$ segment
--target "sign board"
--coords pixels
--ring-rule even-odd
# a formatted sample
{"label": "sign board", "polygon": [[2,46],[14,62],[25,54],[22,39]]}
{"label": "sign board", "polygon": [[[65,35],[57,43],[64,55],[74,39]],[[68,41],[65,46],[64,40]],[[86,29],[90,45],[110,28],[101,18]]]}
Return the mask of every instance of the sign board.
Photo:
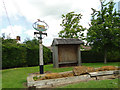
{"label": "sign board", "polygon": [[48,29],[48,25],[44,22],[41,23],[46,24],[44,25],[38,23],[41,22],[41,21],[38,22],[36,22],[33,24],[33,28],[38,31],[46,31]]}
{"label": "sign board", "polygon": [[46,31],[47,29],[46,30],[44,25],[37,25],[37,30],[40,31]]}

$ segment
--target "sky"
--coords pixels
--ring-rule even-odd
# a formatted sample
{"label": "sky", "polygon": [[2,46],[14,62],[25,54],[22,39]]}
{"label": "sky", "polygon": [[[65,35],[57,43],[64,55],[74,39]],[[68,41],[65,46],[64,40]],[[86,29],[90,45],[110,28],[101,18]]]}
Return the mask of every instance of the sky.
{"label": "sky", "polygon": [[[73,11],[78,14],[80,13],[83,15],[81,20],[80,21],[80,25],[82,25],[84,27],[89,28],[89,24],[90,22],[92,10],[90,9],[93,8],[97,10],[100,10],[100,1],[98,0],[0,0],[0,37],[4,32],[6,39],[9,35],[12,39],[15,39],[17,35],[21,37],[21,42],[23,42],[26,40],[35,38],[34,33],[36,30],[33,29],[32,24],[38,20],[36,19],[41,19],[39,20],[44,21],[48,24],[49,28],[46,32],[48,35],[48,36],[43,38],[43,45],[48,46],[50,46],[51,45],[54,38],[58,38],[58,34],[61,29],[62,31],[62,27],[60,25],[62,21],[62,14],[66,14]],[[118,9],[118,3],[116,2],[120,1],[120,0],[115,0],[113,1],[117,3],[114,7]],[[86,30],[85,33],[86,35]],[[106,0],[108,1],[110,0]]]}

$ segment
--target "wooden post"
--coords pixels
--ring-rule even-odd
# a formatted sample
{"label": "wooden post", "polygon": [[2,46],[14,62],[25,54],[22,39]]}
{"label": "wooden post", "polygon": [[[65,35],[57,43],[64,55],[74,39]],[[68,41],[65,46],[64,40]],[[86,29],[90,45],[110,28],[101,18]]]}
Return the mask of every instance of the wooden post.
{"label": "wooden post", "polygon": [[55,56],[54,51],[55,53],[54,46],[52,46],[52,49],[53,53],[52,51],[53,61],[53,66],[55,69]]}
{"label": "wooden post", "polygon": [[43,64],[43,51],[42,38],[42,34],[40,34],[39,47],[39,64],[40,70],[40,74],[44,74],[44,72],[43,67],[44,69]]}
{"label": "wooden post", "polygon": [[81,60],[81,56],[80,45],[78,45],[77,53],[78,57],[77,56],[78,62],[78,66],[81,66],[82,64]]}
{"label": "wooden post", "polygon": [[[48,27],[48,26],[45,22],[40,20],[41,19],[36,19],[39,21],[37,21],[32,25],[35,30],[40,31],[38,32],[34,32],[34,36],[35,34],[39,34],[41,36],[37,38],[40,39],[39,42],[39,62],[40,74],[44,74],[44,70],[43,67],[44,69],[43,58],[43,51],[42,38],[42,34],[47,36],[47,33],[43,33],[43,31],[46,31]],[[46,24],[46,26],[42,25],[39,24],[39,22]]]}
{"label": "wooden post", "polygon": [[54,62],[55,68],[59,68],[58,55],[58,46],[54,46]]}

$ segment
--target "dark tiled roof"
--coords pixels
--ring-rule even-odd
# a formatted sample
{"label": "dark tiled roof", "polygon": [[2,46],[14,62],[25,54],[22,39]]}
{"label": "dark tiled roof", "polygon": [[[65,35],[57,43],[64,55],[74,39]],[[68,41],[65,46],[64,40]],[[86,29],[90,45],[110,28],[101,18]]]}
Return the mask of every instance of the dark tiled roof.
{"label": "dark tiled roof", "polygon": [[52,45],[57,45],[70,44],[75,44],[80,45],[78,44],[83,44],[83,41],[79,39],[71,38],[63,39],[55,38],[52,43]]}

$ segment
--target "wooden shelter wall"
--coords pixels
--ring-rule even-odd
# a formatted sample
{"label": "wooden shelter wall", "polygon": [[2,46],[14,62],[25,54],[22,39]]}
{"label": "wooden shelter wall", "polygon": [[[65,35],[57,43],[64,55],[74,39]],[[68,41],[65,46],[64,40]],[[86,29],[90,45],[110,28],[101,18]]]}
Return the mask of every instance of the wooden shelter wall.
{"label": "wooden shelter wall", "polygon": [[61,62],[75,62],[76,61],[77,63],[77,47],[78,49],[77,45],[58,45],[58,61]]}

